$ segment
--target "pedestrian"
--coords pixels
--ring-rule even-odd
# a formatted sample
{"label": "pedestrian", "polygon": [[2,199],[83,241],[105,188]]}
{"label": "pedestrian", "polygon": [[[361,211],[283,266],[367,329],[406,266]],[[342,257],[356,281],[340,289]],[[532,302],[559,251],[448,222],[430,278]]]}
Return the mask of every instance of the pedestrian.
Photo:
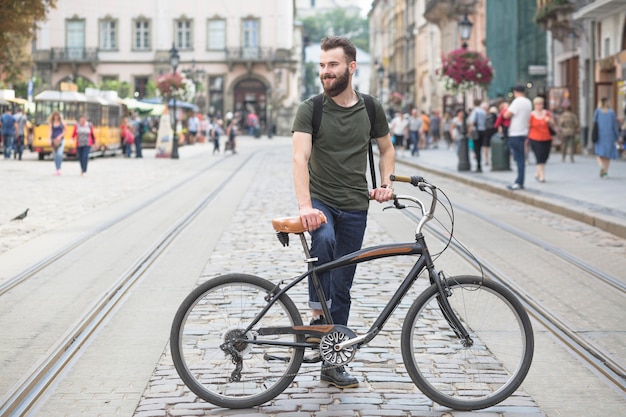
{"label": "pedestrian", "polygon": [[452,116],[449,111],[445,111],[443,115],[441,123],[442,127],[443,137],[447,147],[447,149],[451,149],[452,145],[452,140],[450,130],[451,126]]}
{"label": "pedestrian", "polygon": [[390,124],[390,130],[393,137],[393,143],[396,149],[403,149],[405,146],[405,136],[407,136],[409,120],[404,118],[400,112],[396,112]]}
{"label": "pedestrian", "polygon": [[575,145],[575,135],[578,131],[579,127],[579,122],[577,117],[571,110],[571,106],[568,105],[558,119],[558,124],[562,150],[562,162],[565,162],[568,148],[571,148],[570,157],[570,161],[574,163]]}
{"label": "pedestrian", "polygon": [[545,109],[545,103],[543,97],[534,97],[533,102],[534,108],[530,115],[528,139],[531,149],[535,155],[536,163],[535,179],[541,183],[545,183],[545,165],[549,157],[552,144],[552,134],[551,130],[555,126],[551,112]]}
{"label": "pedestrian", "polygon": [[439,116],[439,111],[435,109],[430,117],[430,122],[429,133],[431,140],[433,148],[438,148],[438,143],[440,139],[440,130],[441,120]]}
{"label": "pedestrian", "polygon": [[455,150],[458,156],[460,148],[459,149],[460,140],[464,137],[465,133],[464,128],[464,123],[465,111],[462,109],[458,109],[456,113],[455,117],[450,120],[450,124],[449,131],[451,139],[451,146],[455,146]]}
{"label": "pedestrian", "polygon": [[87,121],[86,115],[80,115],[78,122],[74,127],[74,130],[72,134],[72,138],[75,139],[77,148],[77,157],[79,161],[81,170],[81,176],[85,176],[87,172],[87,168],[91,146],[93,146],[95,142],[95,137],[93,125]]}
{"label": "pedestrian", "polygon": [[508,132],[508,142],[510,150],[517,167],[517,176],[514,183],[506,187],[512,190],[519,190],[524,188],[525,170],[525,144],[528,136],[530,116],[533,107],[531,102],[525,95],[525,86],[519,85],[513,89],[514,100],[507,108],[503,117],[511,120]]}
{"label": "pedestrian", "polygon": [[412,146],[411,151],[411,156],[419,156],[419,141],[421,133],[422,127],[422,120],[418,109],[414,108],[412,110],[408,120],[408,126],[409,138]]}
{"label": "pedestrian", "polygon": [[490,147],[491,139],[495,133],[496,134],[498,130],[495,125],[498,115],[498,109],[494,106],[490,106],[487,112],[485,123],[485,131],[483,144],[483,148],[484,165],[487,166],[489,165],[490,157]]}
{"label": "pedestrian", "polygon": [[422,111],[420,116],[422,119],[422,131],[421,136],[422,144],[421,148],[425,149],[426,147],[427,149],[430,143],[429,141],[430,121],[430,117],[425,113],[427,112]]}
{"label": "pedestrian", "polygon": [[17,128],[16,127],[16,121],[14,117],[11,113],[11,109],[7,106],[4,113],[1,118],[2,127],[1,131],[3,139],[4,151],[4,158],[10,160]]}
{"label": "pedestrian", "polygon": [[247,119],[248,134],[251,136],[256,136],[256,131],[258,128],[259,123],[259,119],[254,110],[253,110],[248,114]]}
{"label": "pedestrian", "polygon": [[135,133],[134,136],[134,141],[136,158],[142,158],[142,153],[143,135],[149,131],[149,123],[145,117],[142,121],[137,112],[133,113],[132,123],[133,129]]}
{"label": "pedestrian", "polygon": [[480,99],[474,99],[474,107],[467,120],[468,126],[468,132],[473,140],[474,145],[473,146],[477,167],[475,172],[480,173],[482,172],[481,161],[481,151],[483,144],[485,141],[485,125],[487,113],[484,108],[486,103],[482,104]]}
{"label": "pedestrian", "polygon": [[195,144],[197,139],[197,135],[199,130],[200,125],[200,121],[196,114],[192,112],[191,112],[189,117],[187,121],[187,126],[189,137],[189,143],[191,144]]}
{"label": "pedestrian", "polygon": [[[361,248],[365,230],[370,197],[382,203],[393,198],[390,176],[394,171],[395,155],[384,110],[378,99],[371,97],[376,111],[371,127],[363,96],[352,88],[352,77],[357,69],[355,45],[347,38],[335,36],[322,39],[320,59],[320,79],[324,90],[321,126],[313,141],[312,134],[313,99],[308,99],[299,105],[293,127],[294,184],[302,223],[311,235],[311,258],[317,258],[317,265],[331,261]],[[351,302],[350,292],[356,267],[352,266],[321,274],[319,278],[330,309],[333,322],[340,325],[347,325]],[[331,366],[323,361],[320,380],[341,388],[357,387],[359,383],[357,379],[346,371],[345,366]],[[379,168],[381,177],[381,185],[368,193],[367,175],[368,146],[371,137],[375,138],[380,154]],[[313,311],[312,324],[325,323],[316,293],[309,282],[309,305]],[[320,222],[322,213],[326,217],[327,223]]]}
{"label": "pedestrian", "polygon": [[232,154],[237,154],[236,147],[237,125],[238,121],[238,117],[234,117],[229,120],[226,131],[227,142],[225,146],[225,151],[229,149],[232,151]]}
{"label": "pedestrian", "polygon": [[498,116],[495,123],[495,128],[496,126],[498,132],[502,135],[504,139],[508,138],[508,129],[512,120],[504,118],[505,113],[506,114],[509,104],[507,101],[502,101],[499,105],[499,111]]}
{"label": "pedestrian", "polygon": [[54,111],[51,115],[49,120],[50,132],[50,139],[55,167],[54,175],[59,176],[61,175],[61,168],[64,156],[65,134],[66,127],[62,117],[59,111]]}
{"label": "pedestrian", "polygon": [[123,153],[126,158],[130,158],[132,151],[132,146],[134,143],[134,139],[135,135],[133,126],[131,122],[129,121],[127,117],[124,117],[120,129],[122,139],[123,149]]}
{"label": "pedestrian", "polygon": [[25,141],[25,132],[28,124],[28,120],[27,116],[23,114],[21,107],[19,107],[17,112],[14,117],[16,121],[16,130],[14,146],[14,159],[21,160],[24,149]]}
{"label": "pedestrian", "polygon": [[603,97],[599,106],[594,113],[594,123],[597,123],[598,140],[594,145],[594,150],[600,170],[600,177],[605,179],[608,175],[608,171],[611,159],[618,159],[618,153],[616,144],[619,138],[619,129],[615,113],[609,106],[609,102],[607,98]]}
{"label": "pedestrian", "polygon": [[213,150],[213,154],[218,153],[219,155],[220,149],[220,137],[222,134],[223,123],[222,119],[216,119],[211,129],[211,138],[213,142],[214,146]]}

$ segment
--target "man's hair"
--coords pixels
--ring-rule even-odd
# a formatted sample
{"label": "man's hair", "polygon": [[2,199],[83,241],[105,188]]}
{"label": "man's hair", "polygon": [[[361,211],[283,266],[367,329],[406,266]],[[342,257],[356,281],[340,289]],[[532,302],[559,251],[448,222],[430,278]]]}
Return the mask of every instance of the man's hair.
{"label": "man's hair", "polygon": [[340,47],[342,48],[346,57],[348,63],[356,60],[356,48],[352,42],[348,38],[340,36],[333,36],[322,39],[321,44],[321,50],[326,51]]}

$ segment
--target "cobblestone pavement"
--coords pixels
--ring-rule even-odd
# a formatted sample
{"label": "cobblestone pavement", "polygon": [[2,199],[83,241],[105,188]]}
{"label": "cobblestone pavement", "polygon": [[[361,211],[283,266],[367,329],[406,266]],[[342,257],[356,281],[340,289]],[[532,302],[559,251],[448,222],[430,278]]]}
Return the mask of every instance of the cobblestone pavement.
{"label": "cobblestone pavement", "polygon": [[[499,405],[482,411],[472,413],[452,411],[433,403],[415,387],[403,366],[399,343],[402,320],[416,293],[425,288],[426,280],[421,278],[413,290],[394,313],[381,334],[359,352],[347,368],[362,382],[358,388],[341,390],[319,382],[319,364],[304,364],[292,385],[274,400],[253,409],[243,410],[231,410],[220,408],[199,399],[185,387],[175,371],[167,345],[134,415],[138,417],[215,415],[224,416],[306,416],[315,417],[338,416],[491,416],[544,416],[531,397],[521,391]],[[277,176],[285,176],[285,163],[276,161],[275,157],[268,159],[253,188],[249,189],[233,220],[237,226],[222,236],[219,245],[221,249],[211,254],[198,283],[225,272],[246,272],[276,281],[277,277],[286,278],[301,273],[304,267],[299,242],[294,242],[286,249],[273,236],[269,222],[271,218],[294,214],[293,190],[289,181],[276,181]],[[378,315],[412,263],[412,258],[393,258],[393,268],[389,267],[389,260],[371,262],[365,267],[359,266],[354,287],[359,296],[354,298],[351,311],[350,326],[355,331],[369,326]],[[364,244],[366,246],[389,240],[378,223],[370,218]],[[306,307],[306,284],[290,295],[305,315],[308,311]]]}

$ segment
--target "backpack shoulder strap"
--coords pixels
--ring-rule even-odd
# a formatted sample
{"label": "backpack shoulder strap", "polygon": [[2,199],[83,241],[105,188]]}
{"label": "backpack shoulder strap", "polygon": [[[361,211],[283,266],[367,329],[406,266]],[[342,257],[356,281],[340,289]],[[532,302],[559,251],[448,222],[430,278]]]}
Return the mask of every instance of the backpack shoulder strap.
{"label": "backpack shoulder strap", "polygon": [[370,137],[373,137],[372,132],[373,134],[373,129],[376,117],[376,110],[374,102],[371,96],[367,94],[362,93],[362,95],[364,99],[366,109],[370,123]]}
{"label": "backpack shoulder strap", "polygon": [[323,107],[323,93],[320,93],[312,98],[313,103],[312,124],[312,136],[313,140],[314,140],[321,125],[322,116],[323,110],[322,105]]}

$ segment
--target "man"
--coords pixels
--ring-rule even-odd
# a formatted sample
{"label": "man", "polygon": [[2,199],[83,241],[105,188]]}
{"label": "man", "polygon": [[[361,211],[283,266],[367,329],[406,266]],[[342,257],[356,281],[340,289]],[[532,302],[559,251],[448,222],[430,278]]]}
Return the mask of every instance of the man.
{"label": "man", "polygon": [[16,124],[16,133],[14,147],[14,159],[22,160],[22,156],[24,149],[25,137],[24,133],[27,125],[28,119],[23,113],[21,107],[20,107],[14,117]]}
{"label": "man", "polygon": [[562,162],[565,162],[568,147],[571,147],[570,159],[572,163],[574,162],[575,146],[575,135],[579,128],[579,122],[577,117],[571,110],[571,106],[568,105],[559,118],[558,124],[561,138],[562,154]]}
{"label": "man", "polygon": [[191,144],[195,144],[200,123],[199,119],[196,114],[192,112],[189,117],[188,119],[188,123],[189,143]]}
{"label": "man", "polygon": [[4,159],[10,159],[17,127],[16,119],[11,115],[11,109],[7,106],[5,112],[2,116],[1,121],[2,124],[1,131],[3,139],[4,149]]}
{"label": "man", "polygon": [[[320,128],[314,140],[312,122],[313,102],[310,98],[299,106],[293,126],[293,161],[295,189],[302,223],[311,235],[311,256],[317,258],[320,265],[361,248],[365,230],[370,197],[379,202],[389,201],[394,196],[389,177],[394,171],[395,155],[389,132],[389,128],[382,105],[374,98],[376,116],[371,127],[363,96],[352,88],[352,78],[356,70],[356,48],[350,40],[344,37],[331,37],[322,39],[319,72],[324,91],[322,119]],[[350,292],[356,267],[347,267],[319,276],[334,324],[347,325],[350,307]],[[370,131],[376,139],[380,155],[379,169],[381,177],[381,186],[368,192],[366,174]],[[335,367],[322,363],[321,380],[341,388],[358,387],[358,380],[347,372],[343,366]],[[313,311],[313,324],[324,323],[321,306],[311,283],[309,289],[309,304]],[[321,224],[321,212],[327,217],[327,223]]]}
{"label": "man", "polygon": [[135,144],[136,158],[142,158],[142,145],[143,135],[146,131],[144,123],[140,118],[137,112],[134,112],[132,120],[132,124],[135,134]]}
{"label": "man", "polygon": [[468,118],[468,132],[473,140],[473,147],[477,164],[476,173],[482,173],[481,160],[481,151],[485,138],[485,123],[487,114],[482,104],[480,99],[474,99],[474,108]]}
{"label": "man", "polygon": [[517,177],[515,181],[512,185],[506,187],[512,191],[519,190],[524,188],[525,169],[525,144],[529,131],[530,115],[533,107],[531,101],[525,97],[525,86],[519,85],[513,88],[514,100],[509,106],[504,114],[504,118],[512,120],[508,129],[508,141],[510,149],[517,167]]}
{"label": "man", "polygon": [[414,108],[411,112],[409,119],[408,124],[409,135],[412,147],[411,152],[411,156],[415,155],[419,156],[419,143],[422,126],[423,122],[418,109]]}

